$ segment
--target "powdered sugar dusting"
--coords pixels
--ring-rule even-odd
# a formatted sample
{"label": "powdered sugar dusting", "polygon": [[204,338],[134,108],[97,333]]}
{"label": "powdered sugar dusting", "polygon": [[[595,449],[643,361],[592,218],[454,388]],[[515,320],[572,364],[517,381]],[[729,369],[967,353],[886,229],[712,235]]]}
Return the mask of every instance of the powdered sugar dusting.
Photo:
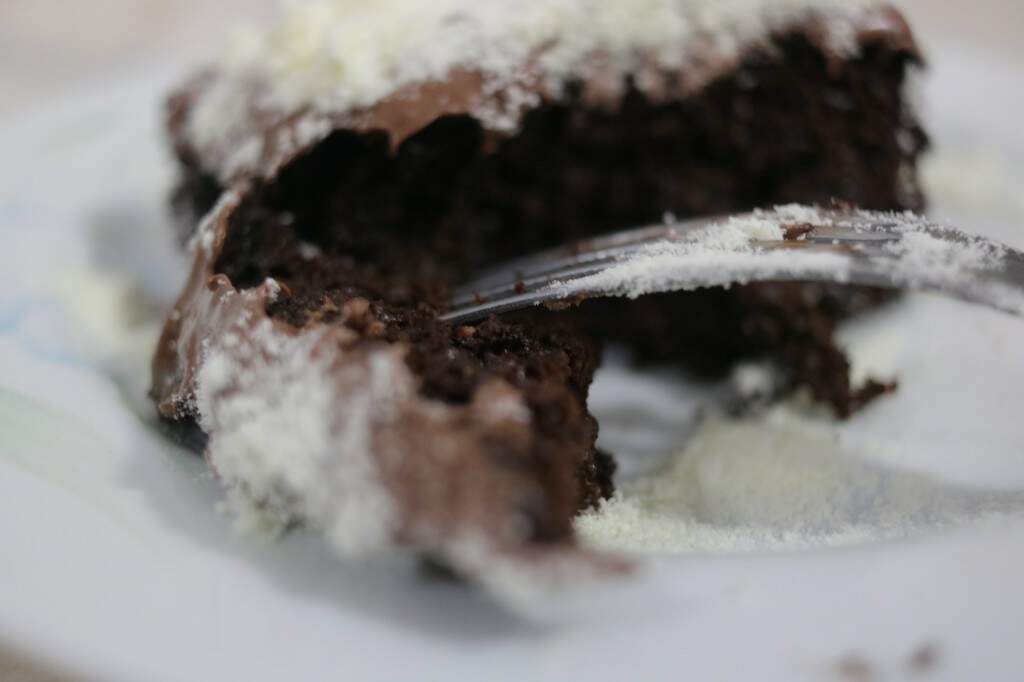
{"label": "powdered sugar dusting", "polygon": [[344,555],[362,555],[379,549],[392,541],[392,501],[378,479],[377,465],[371,451],[371,431],[375,423],[390,418],[389,406],[412,390],[402,359],[387,351],[375,351],[367,362],[345,362],[338,344],[323,343],[327,330],[292,336],[276,330],[267,319],[255,331],[237,330],[232,344],[215,340],[208,350],[198,377],[197,398],[201,424],[210,435],[208,460],[235,496],[249,500],[273,518],[305,522],[322,529],[335,549]]}
{"label": "powdered sugar dusting", "polygon": [[[885,245],[885,249],[898,265],[891,274],[893,281],[912,288],[930,288],[950,293],[966,300],[978,302],[1015,314],[1024,314],[1024,262],[1019,252],[1014,252],[1003,245],[954,228],[938,228],[928,223],[925,218],[909,213],[893,215],[893,229],[901,235],[900,239]],[[883,267],[889,264],[885,258],[876,259]]]}
{"label": "powdered sugar dusting", "polygon": [[822,276],[838,281],[845,281],[850,261],[844,256],[831,253],[807,253],[796,251],[762,252],[756,245],[757,241],[780,242],[784,236],[783,226],[790,222],[812,222],[819,225],[826,221],[816,209],[798,206],[785,206],[775,212],[763,211],[746,216],[735,217],[688,234],[682,240],[659,242],[646,247],[599,273],[569,281],[553,283],[550,288],[567,298],[578,293],[599,292],[605,295],[633,298],[653,293],[738,284],[769,277],[786,275],[792,278]]}
{"label": "powdered sugar dusting", "polygon": [[581,615],[594,610],[594,606],[624,587],[628,590],[627,581],[608,580],[636,570],[634,566],[618,557],[583,551],[576,547],[552,547],[541,551],[529,550],[516,554],[501,551],[490,538],[477,534],[463,534],[449,542],[449,554],[453,561],[491,594],[516,613],[539,622],[555,620],[568,614]]}
{"label": "powdered sugar dusting", "polygon": [[959,488],[925,476],[886,470],[843,448],[826,426],[801,418],[790,406],[782,405],[761,416],[731,422],[717,415],[707,418],[687,445],[670,459],[662,471],[622,485],[620,493],[599,510],[579,517],[576,528],[587,544],[608,550],[666,553],[723,552],[839,546],[912,536],[922,531],[1017,511],[1024,507],[1024,495]]}
{"label": "powdered sugar dusting", "polygon": [[928,232],[914,231],[911,223],[901,226],[903,232],[901,240],[885,245],[888,252],[899,257],[905,266],[907,280],[911,282],[928,278],[955,278],[958,274],[968,270],[982,270],[994,268],[1000,263],[1006,252],[1005,248],[1000,245],[980,240],[964,235],[962,239],[954,241],[940,238]]}
{"label": "powdered sugar dusting", "polygon": [[623,70],[636,67],[639,51],[653,51],[664,63],[680,65],[684,56],[680,49],[700,38],[714,42],[717,48],[733,50],[813,11],[827,14],[836,30],[838,50],[848,51],[856,49],[850,33],[837,30],[881,3],[871,0],[533,0],[480,2],[473,0],[379,0],[370,4],[348,0],[321,0],[288,4],[279,23],[268,30],[243,30],[228,56],[228,66],[243,71],[255,69],[269,74],[277,85],[273,96],[286,103],[309,102],[320,108],[336,109],[369,105],[404,85],[441,78],[459,66],[477,67],[499,79],[511,80],[532,55],[545,76],[561,80],[578,68],[581,60],[600,51],[609,63]]}

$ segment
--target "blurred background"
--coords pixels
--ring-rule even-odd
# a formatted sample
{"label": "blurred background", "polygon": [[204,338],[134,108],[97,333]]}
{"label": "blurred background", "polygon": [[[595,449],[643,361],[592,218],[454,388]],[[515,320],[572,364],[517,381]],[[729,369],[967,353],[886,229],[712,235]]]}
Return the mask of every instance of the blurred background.
{"label": "blurred background", "polygon": [[[0,118],[53,101],[63,92],[102,87],[104,82],[128,75],[153,62],[177,59],[189,63],[216,51],[228,23],[238,16],[256,20],[273,13],[280,0],[55,0],[0,0]],[[1024,52],[1018,31],[1024,24],[1024,2],[1020,0],[974,0],[968,3],[951,0],[893,0],[905,9],[926,50],[933,44],[954,45],[991,56],[1010,57]]]}

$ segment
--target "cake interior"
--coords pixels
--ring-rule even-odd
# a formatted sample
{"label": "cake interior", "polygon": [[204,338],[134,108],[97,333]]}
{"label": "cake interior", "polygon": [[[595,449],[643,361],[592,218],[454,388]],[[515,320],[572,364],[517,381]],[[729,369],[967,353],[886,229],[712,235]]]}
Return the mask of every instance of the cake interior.
{"label": "cake interior", "polygon": [[[912,184],[913,161],[926,143],[922,132],[908,120],[901,94],[909,53],[878,43],[838,69],[800,33],[779,38],[777,52],[751,54],[737,70],[683,101],[657,102],[631,88],[617,110],[588,105],[576,94],[528,112],[516,136],[498,137],[468,115],[443,117],[393,149],[385,133],[339,131],[284,169],[279,177],[250,194],[236,216],[217,268],[242,289],[274,277],[283,289],[268,313],[299,328],[314,322],[348,325],[367,341],[410,342],[408,364],[421,381],[422,395],[449,403],[466,403],[485,379],[499,376],[524,393],[537,431],[530,465],[544,483],[546,498],[532,513],[536,540],[554,540],[570,535],[572,515],[611,493],[612,459],[595,448],[597,424],[586,408],[587,391],[600,360],[599,340],[614,339],[632,346],[640,359],[677,362],[703,375],[720,375],[740,360],[768,356],[776,359],[842,417],[887,387],[876,383],[855,391],[849,384],[847,359],[832,341],[832,331],[843,317],[885,299],[877,290],[794,284],[760,285],[650,297],[639,302],[593,301],[568,316],[538,312],[456,328],[437,319],[454,287],[482,266],[575,239],[661,220],[667,211],[680,218],[733,212],[788,202],[821,203],[837,198],[871,209],[919,209],[922,201]],[[217,193],[216,183],[194,170],[187,174],[179,199],[199,212]]]}

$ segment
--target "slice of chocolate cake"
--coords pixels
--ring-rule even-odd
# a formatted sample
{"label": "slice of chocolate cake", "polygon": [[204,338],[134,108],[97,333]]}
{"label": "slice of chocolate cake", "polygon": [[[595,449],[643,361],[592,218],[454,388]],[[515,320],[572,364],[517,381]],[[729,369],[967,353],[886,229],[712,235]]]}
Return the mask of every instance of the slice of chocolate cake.
{"label": "slice of chocolate cake", "polygon": [[193,79],[171,98],[169,124],[183,176],[174,201],[198,259],[189,284],[172,314],[154,364],[154,395],[165,420],[199,426],[209,437],[207,456],[225,482],[267,509],[319,526],[344,551],[400,540],[480,578],[479,557],[562,556],[572,548],[571,517],[610,493],[613,464],[594,447],[597,425],[586,409],[587,390],[598,362],[597,338],[619,338],[649,358],[676,361],[705,372],[722,372],[739,358],[768,354],[845,415],[863,398],[850,388],[844,358],[830,338],[837,319],[880,298],[875,291],[788,284],[670,295],[564,317],[539,313],[455,328],[438,320],[453,287],[482,266],[559,243],[662,219],[736,211],[783,202],[822,202],[837,198],[875,209],[920,209],[914,162],[926,142],[902,96],[908,69],[919,61],[909,30],[895,10],[871,0],[657,0],[643,3],[572,0],[393,2],[357,7],[343,2],[295,6],[275,29],[249,37],[222,65]]}

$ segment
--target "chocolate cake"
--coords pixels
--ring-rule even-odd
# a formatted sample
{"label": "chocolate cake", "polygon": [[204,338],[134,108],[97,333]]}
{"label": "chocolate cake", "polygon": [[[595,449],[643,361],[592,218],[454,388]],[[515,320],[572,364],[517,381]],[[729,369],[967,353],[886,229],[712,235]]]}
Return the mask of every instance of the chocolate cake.
{"label": "chocolate cake", "polygon": [[804,0],[607,2],[532,0],[521,3],[391,1],[359,9],[340,2],[290,10],[278,27],[252,36],[225,62],[187,82],[169,101],[169,129],[182,171],[173,205],[197,259],[190,280],[168,322],[154,362],[154,397],[164,420],[207,434],[206,455],[226,484],[266,511],[320,527],[343,554],[400,541],[487,583],[484,558],[528,567],[556,558],[606,570],[620,567],[574,548],[571,519],[612,492],[613,459],[595,448],[597,425],[585,402],[605,339],[631,344],[639,359],[677,362],[705,375],[725,372],[742,357],[769,356],[844,417],[883,387],[850,388],[846,359],[831,341],[838,320],[885,298],[875,290],[801,284],[769,284],[650,297],[637,302],[589,302],[570,315],[539,311],[457,327],[439,320],[454,286],[485,265],[572,240],[663,219],[733,212],[780,203],[843,200],[871,209],[920,209],[915,163],[926,142],[903,95],[908,71],[920,61],[909,30],[896,10],[875,1]]}

